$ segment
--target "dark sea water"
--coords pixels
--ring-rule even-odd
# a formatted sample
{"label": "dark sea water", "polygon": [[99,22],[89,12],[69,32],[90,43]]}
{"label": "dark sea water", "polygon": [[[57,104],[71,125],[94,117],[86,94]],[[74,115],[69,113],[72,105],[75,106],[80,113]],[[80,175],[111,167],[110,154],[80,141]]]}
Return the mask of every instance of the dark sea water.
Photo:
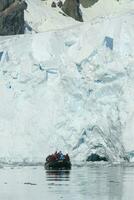
{"label": "dark sea water", "polygon": [[0,200],[62,200],[123,200],[134,200],[134,166],[110,166],[100,165],[102,166],[90,165],[92,166],[80,167],[73,167],[71,171],[46,171],[42,166],[36,167],[5,167],[0,169]]}

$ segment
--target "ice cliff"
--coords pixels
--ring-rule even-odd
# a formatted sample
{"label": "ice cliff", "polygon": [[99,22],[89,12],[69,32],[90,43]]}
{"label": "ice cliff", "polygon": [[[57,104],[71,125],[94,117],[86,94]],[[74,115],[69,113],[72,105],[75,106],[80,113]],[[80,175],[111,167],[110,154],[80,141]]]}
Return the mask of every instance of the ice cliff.
{"label": "ice cliff", "polygon": [[62,150],[69,153],[72,159],[77,161],[86,160],[90,154],[95,153],[107,157],[109,161],[123,161],[126,156],[126,152],[134,150],[134,138],[133,134],[134,120],[134,108],[133,104],[134,98],[134,72],[133,68],[134,62],[134,16],[130,8],[129,12],[122,13],[106,17],[97,17],[88,22],[63,29],[41,33],[10,37],[0,37],[0,51],[5,53],[0,65],[0,159],[5,161],[21,161],[25,160],[32,161],[42,161],[46,155],[56,150]]}

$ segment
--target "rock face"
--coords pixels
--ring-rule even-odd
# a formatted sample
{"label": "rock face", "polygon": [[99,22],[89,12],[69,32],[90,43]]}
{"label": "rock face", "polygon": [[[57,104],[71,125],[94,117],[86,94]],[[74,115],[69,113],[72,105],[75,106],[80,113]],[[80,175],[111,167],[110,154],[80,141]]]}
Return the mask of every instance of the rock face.
{"label": "rock face", "polygon": [[1,0],[0,3],[0,11],[2,11],[7,8],[10,4],[14,2],[14,0],[9,0],[11,1],[7,0]]}
{"label": "rock face", "polygon": [[86,8],[93,6],[93,5],[99,1],[100,0],[80,0],[81,5]]}
{"label": "rock face", "polygon": [[0,3],[0,35],[6,35],[23,34],[24,32],[24,11],[27,7],[27,5],[25,1],[21,0],[1,0]]}
{"label": "rock face", "polygon": [[82,14],[80,8],[80,1],[78,0],[65,0],[64,4],[63,5],[62,10],[69,16],[75,19],[76,20],[81,21],[79,22],[83,22]]}

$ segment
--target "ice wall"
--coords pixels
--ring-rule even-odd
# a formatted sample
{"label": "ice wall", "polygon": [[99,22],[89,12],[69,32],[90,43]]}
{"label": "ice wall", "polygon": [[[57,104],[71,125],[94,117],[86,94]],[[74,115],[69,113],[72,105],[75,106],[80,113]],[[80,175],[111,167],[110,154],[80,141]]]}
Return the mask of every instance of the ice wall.
{"label": "ice wall", "polygon": [[[33,35],[29,35],[1,38],[0,43],[0,49],[8,52],[9,57],[9,61],[0,67],[0,83],[1,87],[0,96],[0,156],[1,160],[21,161],[26,160],[42,161],[47,154],[59,149],[69,152],[73,160],[86,160],[87,156],[94,153],[105,156],[111,161],[120,161],[124,159],[127,151],[134,150],[133,124],[133,115],[134,111],[133,102],[133,83],[134,47],[133,43],[134,39],[133,30],[134,23],[132,13],[125,14],[119,17],[104,18],[99,21],[97,19],[90,23],[68,29],[69,30],[54,31]],[[113,49],[109,48],[104,41],[107,36],[113,39]]]}

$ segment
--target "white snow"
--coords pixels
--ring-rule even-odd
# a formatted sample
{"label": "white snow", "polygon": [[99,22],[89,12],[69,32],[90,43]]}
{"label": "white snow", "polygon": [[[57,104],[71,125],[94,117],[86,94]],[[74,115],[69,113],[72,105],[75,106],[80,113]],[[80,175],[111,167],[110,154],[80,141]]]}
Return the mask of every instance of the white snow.
{"label": "white snow", "polygon": [[[51,8],[48,1],[42,2],[38,0],[28,0],[29,8],[26,12],[26,20],[36,32],[43,32],[35,34],[27,34],[20,36],[16,36],[0,37],[0,51],[7,51],[9,56],[9,61],[4,64],[0,64],[0,156],[1,160],[12,161],[22,161],[26,159],[29,161],[42,161],[44,157],[56,150],[62,150],[69,153],[72,159],[78,161],[85,160],[90,153],[98,152],[101,155],[106,155],[112,161],[121,161],[125,155],[125,151],[130,151],[134,150],[134,138],[133,134],[134,122],[134,108],[133,104],[134,96],[134,69],[133,71],[134,59],[134,1],[123,1],[118,2],[111,0],[109,4],[101,0],[91,8],[86,9],[82,8],[85,23],[80,23],[68,17],[63,16],[58,13],[58,9]],[[113,50],[106,47],[104,41],[106,36],[113,39]],[[111,13],[108,11],[109,5]]]}

